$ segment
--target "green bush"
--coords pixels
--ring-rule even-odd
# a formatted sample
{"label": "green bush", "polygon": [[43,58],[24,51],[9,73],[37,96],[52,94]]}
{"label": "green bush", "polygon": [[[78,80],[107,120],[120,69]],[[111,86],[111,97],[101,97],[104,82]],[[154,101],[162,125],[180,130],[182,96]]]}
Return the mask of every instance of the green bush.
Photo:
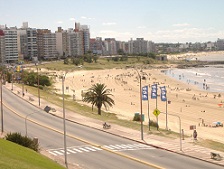
{"label": "green bush", "polygon": [[[154,121],[150,121],[150,126],[154,126],[154,127],[157,127],[158,124],[157,124],[157,122],[154,122]],[[158,126],[159,127],[159,126]]]}
{"label": "green bush", "polygon": [[22,136],[21,134],[16,132],[17,133],[8,133],[5,137],[6,140],[16,143],[25,147],[27,147],[34,150],[34,151],[38,151],[39,150],[39,146],[38,142],[37,142],[26,136]]}
{"label": "green bush", "polygon": [[134,119],[133,117],[133,121],[140,121],[140,115],[139,114],[135,114]]}

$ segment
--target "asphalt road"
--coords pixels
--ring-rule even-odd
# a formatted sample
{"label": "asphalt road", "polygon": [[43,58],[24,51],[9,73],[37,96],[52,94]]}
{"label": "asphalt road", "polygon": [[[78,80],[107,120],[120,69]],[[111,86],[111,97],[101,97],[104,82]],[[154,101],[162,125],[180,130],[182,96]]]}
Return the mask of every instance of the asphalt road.
{"label": "asphalt road", "polygon": [[[83,168],[100,169],[110,169],[119,168],[123,169],[150,168],[188,169],[218,169],[224,168],[210,163],[169,152],[147,145],[143,144],[127,139],[109,134],[105,132],[88,127],[68,121],[66,121],[68,163],[76,163]],[[24,135],[26,134],[31,137],[38,137],[40,143],[40,147],[50,154],[64,160],[63,123],[62,119],[42,111],[16,96],[6,89],[3,89],[3,101],[5,105],[4,110],[4,130],[8,132],[19,132]]]}

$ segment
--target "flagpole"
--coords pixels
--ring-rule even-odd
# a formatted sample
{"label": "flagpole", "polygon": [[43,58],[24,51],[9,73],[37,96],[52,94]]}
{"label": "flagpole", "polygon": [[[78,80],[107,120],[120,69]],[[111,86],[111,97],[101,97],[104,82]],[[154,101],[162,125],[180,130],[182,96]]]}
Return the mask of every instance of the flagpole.
{"label": "flagpole", "polygon": [[166,130],[168,130],[168,126],[167,121],[168,123],[167,114],[167,102],[168,102],[166,97]]}
{"label": "flagpole", "polygon": [[149,97],[148,99],[148,117],[149,123],[148,121],[149,128],[149,132],[150,130],[150,121],[149,108]]}
{"label": "flagpole", "polygon": [[[158,120],[158,116],[156,116],[157,122],[157,131],[159,127]],[[157,109],[157,95],[158,97],[157,93],[158,91],[156,93],[156,111]],[[156,90],[158,90],[158,88],[156,86]]]}

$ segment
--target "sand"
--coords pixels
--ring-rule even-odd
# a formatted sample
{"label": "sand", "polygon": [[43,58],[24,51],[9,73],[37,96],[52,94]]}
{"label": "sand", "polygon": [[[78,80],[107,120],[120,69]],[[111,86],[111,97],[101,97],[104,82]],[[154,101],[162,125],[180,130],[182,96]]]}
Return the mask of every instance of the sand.
{"label": "sand", "polygon": [[[224,143],[223,134],[224,127],[212,127],[213,122],[219,121],[223,123],[224,121],[224,105],[217,105],[223,101],[224,101],[224,93],[220,93],[221,97],[217,97],[219,93],[209,93],[206,91],[199,90],[196,86],[183,83],[183,82],[173,79],[165,75],[162,71],[166,69],[154,68],[141,69],[143,70],[138,69],[138,71],[143,78],[144,75],[144,81],[142,78],[142,86],[151,85],[154,83],[158,83],[160,88],[161,86],[167,86],[167,97],[170,104],[167,104],[167,110],[166,107],[166,102],[162,102],[159,96],[157,99],[157,109],[161,112],[158,117],[158,120],[160,128],[166,128],[166,110],[168,111],[167,122],[168,129],[178,132],[180,131],[180,124],[185,134],[191,136],[194,130],[190,130],[190,126],[195,126],[198,133],[198,137],[204,139],[210,139]],[[81,93],[87,91],[94,83],[104,83],[111,92],[115,101],[115,105],[108,110],[102,109],[109,112],[116,113],[118,117],[123,119],[132,120],[135,113],[140,112],[140,86],[139,77],[137,71],[131,67],[127,69],[94,70],[89,71],[79,70],[81,71],[70,72],[66,74],[65,85],[65,93],[74,96],[75,100],[83,104],[87,104],[80,101],[82,100]],[[156,107],[156,99],[150,99],[151,89],[149,86],[149,108],[148,105],[148,101],[142,101],[142,108],[145,120],[143,124],[148,124],[149,116],[151,120],[156,121],[156,116],[152,113]],[[61,79],[56,78],[55,88],[58,93],[61,93]],[[160,96],[160,90],[159,88],[158,93]],[[181,123],[179,123],[179,118],[180,116]],[[172,68],[172,65],[168,66]],[[62,72],[58,73],[58,75]]]}

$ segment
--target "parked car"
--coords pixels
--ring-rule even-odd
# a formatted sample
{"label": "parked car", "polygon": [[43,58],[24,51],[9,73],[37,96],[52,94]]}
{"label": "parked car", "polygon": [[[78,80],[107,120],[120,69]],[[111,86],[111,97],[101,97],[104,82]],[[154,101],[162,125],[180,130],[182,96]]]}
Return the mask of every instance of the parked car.
{"label": "parked car", "polygon": [[213,122],[212,125],[212,127],[223,127],[223,124],[220,122]]}

